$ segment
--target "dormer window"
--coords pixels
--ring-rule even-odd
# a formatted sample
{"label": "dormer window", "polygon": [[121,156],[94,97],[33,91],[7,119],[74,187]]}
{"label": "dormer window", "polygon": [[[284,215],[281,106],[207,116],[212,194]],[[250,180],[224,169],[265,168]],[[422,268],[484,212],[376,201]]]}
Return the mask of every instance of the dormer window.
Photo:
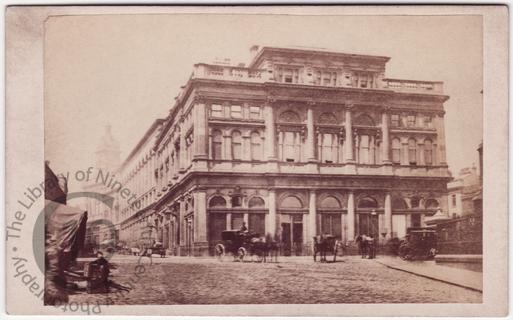
{"label": "dormer window", "polygon": [[414,127],[416,123],[416,119],[415,115],[408,115],[407,118],[407,123],[408,127]]}
{"label": "dormer window", "polygon": [[279,69],[278,67],[277,78],[278,82],[289,83],[298,83],[299,81],[299,69],[295,68],[290,68],[280,67]]}
{"label": "dormer window", "polygon": [[223,108],[222,106],[217,104],[213,104],[211,107],[211,116],[214,117],[222,117],[223,115]]}
{"label": "dormer window", "polygon": [[249,108],[250,114],[250,119],[256,120],[261,118],[261,110],[259,106],[250,106],[250,110]]}
{"label": "dormer window", "polygon": [[392,114],[391,117],[391,126],[394,127],[399,127],[400,125],[400,119],[398,114]]}
{"label": "dormer window", "polygon": [[230,114],[232,118],[236,118],[238,119],[242,118],[242,107],[239,105],[232,105],[231,108],[231,112]]}

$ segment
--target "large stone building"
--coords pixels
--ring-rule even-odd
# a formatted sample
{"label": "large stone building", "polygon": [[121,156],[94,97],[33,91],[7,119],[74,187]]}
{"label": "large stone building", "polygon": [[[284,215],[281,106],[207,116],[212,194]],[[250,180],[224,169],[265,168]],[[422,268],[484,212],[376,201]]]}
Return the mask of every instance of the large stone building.
{"label": "large stone building", "polygon": [[384,76],[388,57],[350,54],[315,49],[264,47],[253,46],[251,50],[253,57],[247,66],[199,63],[195,65],[192,76],[182,89],[154,141],[154,158],[151,176],[156,187],[151,207],[140,212],[130,211],[122,216],[121,238],[133,237],[135,228],[142,223],[148,223],[157,230],[157,237],[172,254],[187,255],[207,255],[224,229],[238,229],[244,221],[252,232],[274,234],[281,240],[284,254],[308,254],[313,236],[320,233],[330,233],[350,243],[358,234],[371,234],[383,241],[389,237],[403,237],[408,226],[424,226],[424,219],[439,210],[447,212],[447,183],[450,177],[445,158],[444,103],[449,97],[443,94],[441,82],[389,79]]}

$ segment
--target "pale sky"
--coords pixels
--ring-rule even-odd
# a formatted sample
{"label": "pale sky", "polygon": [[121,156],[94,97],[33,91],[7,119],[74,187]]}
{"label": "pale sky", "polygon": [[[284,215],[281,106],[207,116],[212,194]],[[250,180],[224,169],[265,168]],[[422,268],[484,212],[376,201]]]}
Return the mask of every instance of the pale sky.
{"label": "pale sky", "polygon": [[386,77],[404,79],[444,81],[444,93],[451,97],[445,104],[445,117],[447,161],[454,176],[461,168],[478,164],[477,146],[482,141],[482,21],[480,16],[414,16],[341,16],[231,15],[164,15],[120,15],[66,16],[50,18],[46,24],[45,59],[45,158],[56,172],[83,170],[95,164],[94,152],[107,123],[111,124],[113,134],[120,143],[124,159],[156,118],[166,116],[181,86],[185,84],[196,62],[211,62],[217,58],[231,58],[232,62],[249,62],[249,48],[254,44],[319,47],[350,53],[388,56],[392,59],[387,63]]}

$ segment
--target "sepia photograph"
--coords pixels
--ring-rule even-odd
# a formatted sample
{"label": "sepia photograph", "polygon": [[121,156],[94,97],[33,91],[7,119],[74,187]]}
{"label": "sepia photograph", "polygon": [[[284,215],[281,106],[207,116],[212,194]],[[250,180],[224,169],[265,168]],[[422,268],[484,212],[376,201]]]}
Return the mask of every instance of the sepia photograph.
{"label": "sepia photograph", "polygon": [[[484,303],[486,271],[483,260],[487,213],[483,205],[487,167],[483,160],[487,142],[484,132],[484,17],[479,14],[403,14],[389,10],[384,14],[309,14],[308,9],[294,14],[254,12],[170,12],[141,7],[141,11],[95,13],[93,6],[80,14],[42,14],[39,20],[23,19],[23,11],[11,11],[12,29],[27,32],[41,22],[42,114],[39,139],[44,146],[40,173],[45,181],[21,188],[7,223],[7,249],[16,284],[23,284],[42,305],[56,313],[87,307],[87,314],[99,314],[115,306],[164,306],[412,304],[478,305]],[[35,212],[34,249],[22,257],[9,243],[21,235],[21,214]],[[37,290],[23,280],[30,273],[40,272]],[[507,212],[494,212],[507,222]]]}

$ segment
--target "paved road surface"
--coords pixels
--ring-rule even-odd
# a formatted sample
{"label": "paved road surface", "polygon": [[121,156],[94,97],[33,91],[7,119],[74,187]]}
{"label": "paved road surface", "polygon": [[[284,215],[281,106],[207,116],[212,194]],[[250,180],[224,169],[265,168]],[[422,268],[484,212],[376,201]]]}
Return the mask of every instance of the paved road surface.
{"label": "paved road surface", "polygon": [[151,266],[148,259],[143,258],[138,266],[137,257],[121,256],[111,260],[119,266],[112,274],[112,278],[115,282],[132,288],[129,292],[117,291],[107,294],[75,294],[70,297],[70,302],[79,302],[126,304],[231,304],[320,303],[461,303],[467,302],[478,303],[483,299],[481,293],[428,279],[388,268],[372,260],[361,259],[357,257],[343,257],[339,263],[314,263],[309,258],[289,259],[282,258],[280,263],[260,263],[223,261],[219,262],[214,259],[182,258],[165,258],[153,257]]}

